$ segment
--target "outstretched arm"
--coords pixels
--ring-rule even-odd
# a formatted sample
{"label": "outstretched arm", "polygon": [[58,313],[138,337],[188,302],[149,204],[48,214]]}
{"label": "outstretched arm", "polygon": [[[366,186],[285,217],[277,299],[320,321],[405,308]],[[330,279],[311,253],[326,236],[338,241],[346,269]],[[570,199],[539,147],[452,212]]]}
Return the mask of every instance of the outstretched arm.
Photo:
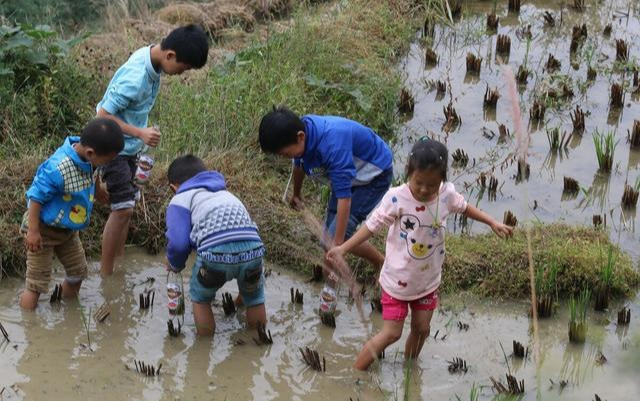
{"label": "outstretched arm", "polygon": [[329,250],[326,256],[327,260],[334,263],[338,261],[342,258],[345,253],[349,252],[355,248],[369,239],[374,233],[368,228],[366,224],[363,224],[359,230],[349,239],[341,245],[336,246]]}
{"label": "outstretched arm", "polygon": [[502,238],[510,237],[513,233],[513,227],[508,226],[494,219],[494,218],[470,204],[468,204],[466,209],[464,215],[472,219],[483,223],[489,225],[496,235]]}

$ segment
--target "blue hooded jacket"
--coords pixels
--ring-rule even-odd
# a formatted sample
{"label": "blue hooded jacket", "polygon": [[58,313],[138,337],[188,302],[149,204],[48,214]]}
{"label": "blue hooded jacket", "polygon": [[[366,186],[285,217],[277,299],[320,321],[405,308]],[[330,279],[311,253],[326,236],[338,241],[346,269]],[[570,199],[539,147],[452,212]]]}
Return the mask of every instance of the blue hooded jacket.
{"label": "blue hooded jacket", "polygon": [[301,118],[305,126],[305,149],[302,157],[293,160],[296,166],[302,166],[307,175],[331,185],[332,190],[337,198],[351,198],[351,187],[366,185],[383,172],[392,168],[392,154],[388,145],[370,128],[346,118],[331,116],[305,115]]}
{"label": "blue hooded jacket", "polygon": [[226,190],[224,177],[216,171],[204,171],[182,183],[178,189],[176,194],[171,200],[166,212],[167,258],[172,268],[177,271],[182,270],[192,249],[202,252],[222,244],[238,241],[256,241],[261,242],[256,225],[251,219],[247,210],[240,200]]}
{"label": "blue hooded jacket", "polygon": [[27,201],[36,201],[42,204],[40,219],[45,225],[74,230],[80,230],[86,227],[89,223],[94,200],[95,184],[93,177],[93,168],[90,162],[83,161],[73,147],[74,144],[79,143],[80,137],[74,136],[66,139],[63,145],[38,168],[32,184],[26,193]]}

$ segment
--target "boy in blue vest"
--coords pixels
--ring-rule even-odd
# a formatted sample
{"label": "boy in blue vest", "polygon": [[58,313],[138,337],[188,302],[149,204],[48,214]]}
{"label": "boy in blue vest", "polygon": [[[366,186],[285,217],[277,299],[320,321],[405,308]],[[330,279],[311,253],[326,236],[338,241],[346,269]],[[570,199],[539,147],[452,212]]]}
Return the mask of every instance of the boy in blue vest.
{"label": "boy in blue vest", "polygon": [[64,268],[66,273],[62,286],[62,297],[69,298],[77,296],[83,279],[87,277],[87,263],[83,247],[78,233],[88,225],[93,205],[96,187],[94,179],[94,169],[113,160],[124,147],[124,139],[120,126],[110,119],[98,118],[87,124],[80,137],[68,137],[60,148],[38,168],[32,184],[26,194],[28,201],[28,208],[20,231],[25,235],[27,254],[26,287],[21,296],[20,304],[23,309],[35,309],[41,293],[47,293],[51,276],[53,255],[57,256]]}
{"label": "boy in blue vest", "polygon": [[[328,243],[324,246],[339,245],[352,236],[360,224],[380,201],[389,188],[393,179],[392,156],[390,148],[372,129],[346,118],[330,116],[307,115],[300,117],[284,106],[273,110],[262,118],[259,129],[259,143],[264,152],[277,154],[294,160],[293,181],[293,195],[289,203],[295,208],[301,208],[303,204],[301,190],[305,174],[331,186],[331,193],[327,208],[325,226]],[[320,305],[320,313],[334,313],[336,306],[336,277],[329,273],[321,294]],[[383,255],[368,241],[353,250],[354,254],[368,260],[379,271],[384,261]]]}
{"label": "boy in blue vest", "polygon": [[111,118],[119,124],[125,135],[125,147],[118,157],[103,169],[102,179],[106,184],[111,212],[103,231],[101,269],[102,275],[110,275],[113,271],[115,258],[123,253],[129,225],[139,188],[133,183],[137,168],[137,159],[147,146],[156,147],[160,140],[160,133],[155,127],[148,127],[148,116],[154,104],[159,89],[161,74],[178,75],[190,69],[203,67],[207,61],[208,51],[208,40],[206,34],[194,24],[174,29],[159,45],[152,45],[141,48],[132,54],[126,63],[117,70],[110,82],[103,98],[96,107],[97,116]]}

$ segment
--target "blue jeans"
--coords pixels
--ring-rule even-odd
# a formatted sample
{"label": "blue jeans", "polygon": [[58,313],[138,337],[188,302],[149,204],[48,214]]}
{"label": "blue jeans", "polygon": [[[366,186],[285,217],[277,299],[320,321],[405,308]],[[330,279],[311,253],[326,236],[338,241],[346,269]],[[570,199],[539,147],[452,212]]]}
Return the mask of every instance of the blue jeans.
{"label": "blue jeans", "polygon": [[193,267],[190,283],[190,297],[193,302],[204,303],[210,303],[219,289],[227,282],[236,279],[238,284],[239,291],[247,308],[265,303],[264,286],[263,263],[262,256],[264,249],[261,242],[253,241],[238,241],[213,247],[204,252],[199,252]]}
{"label": "blue jeans", "polygon": [[[360,223],[366,219],[369,214],[379,203],[390,187],[393,177],[393,169],[387,169],[376,177],[369,183],[365,185],[352,187],[351,204],[350,213],[345,234],[345,240],[351,237],[355,232]],[[325,228],[332,238],[335,237],[337,208],[337,198],[332,190],[327,207],[327,216],[325,222]]]}

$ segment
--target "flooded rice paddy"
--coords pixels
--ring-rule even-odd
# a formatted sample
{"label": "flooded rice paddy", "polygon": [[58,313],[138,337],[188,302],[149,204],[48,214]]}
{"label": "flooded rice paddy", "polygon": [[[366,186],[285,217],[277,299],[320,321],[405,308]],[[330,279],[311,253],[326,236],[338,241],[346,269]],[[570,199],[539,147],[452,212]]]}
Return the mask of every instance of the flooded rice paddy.
{"label": "flooded rice paddy", "polygon": [[[465,294],[444,295],[432,322],[432,335],[418,360],[406,363],[401,352],[407,332],[368,373],[354,371],[350,366],[363,343],[382,326],[381,316],[365,303],[363,317],[342,293],[336,330],[322,325],[315,312],[320,286],[275,265],[266,281],[266,304],[273,345],[255,345],[255,333],[245,330],[243,311],[225,317],[219,295],[214,309],[217,325],[215,339],[196,338],[189,301],[181,334],[172,338],[168,333],[163,259],[130,249],[115,276],[102,280],[95,262],[78,300],[51,306],[44,297],[35,313],[22,312],[17,305],[23,281],[8,278],[0,281],[0,319],[11,341],[0,340],[0,400],[119,399],[144,400],[404,400],[488,400],[496,398],[490,377],[506,384],[506,372],[525,382],[523,400],[594,400],[596,393],[603,400],[635,400],[640,389],[640,298],[615,302],[604,314],[588,310],[589,330],[584,345],[569,344],[567,332],[568,310],[563,304],[553,318],[540,320],[538,356],[532,352],[533,337],[527,302],[477,300]],[[412,142],[427,133],[447,143],[451,153],[460,148],[469,156],[467,165],[452,168],[448,177],[472,201],[499,218],[508,209],[521,221],[565,222],[591,225],[594,215],[606,216],[612,239],[636,258],[640,257],[635,211],[620,206],[625,181],[633,185],[639,175],[640,151],[630,148],[626,133],[640,117],[640,107],[629,67],[637,65],[640,30],[637,1],[587,1],[584,11],[577,11],[560,1],[524,1],[519,13],[508,13],[506,1],[498,2],[499,25],[495,33],[486,33],[486,14],[492,12],[493,2],[465,2],[463,17],[450,27],[436,23],[432,45],[419,36],[401,66],[406,73],[406,88],[413,95],[415,106],[395,144],[396,170],[400,173]],[[500,123],[513,132],[506,81],[495,58],[497,34],[509,36],[511,43],[507,65],[516,72],[524,62],[532,74],[518,92],[531,140],[528,157],[530,177],[518,177],[513,155],[515,139],[510,135],[500,137]],[[617,142],[610,174],[599,170],[592,135],[596,132],[613,132]],[[315,348],[326,361],[326,372],[316,372],[304,363],[299,347]],[[572,135],[571,113],[578,105],[586,113],[583,135]],[[624,101],[621,108],[609,107],[611,83],[623,83]],[[559,150],[551,151],[546,131],[555,128],[568,133]],[[103,323],[83,320],[107,300],[112,311]],[[573,26],[587,25],[587,36],[570,57]],[[528,121],[534,99],[543,101],[547,110],[539,123]],[[482,106],[486,88],[497,88],[501,95],[494,110]],[[136,371],[134,360],[162,368],[158,377],[147,377]],[[616,39],[624,39],[629,45],[628,62],[616,63]],[[479,75],[467,74],[467,52],[483,58]],[[569,196],[563,194],[564,176],[575,178],[584,190]],[[494,198],[478,182],[482,172],[498,181]],[[156,290],[154,305],[141,311],[138,296],[146,290]],[[631,311],[631,325],[618,327],[616,312],[625,304]],[[447,127],[443,108],[451,103],[462,122]],[[514,339],[531,349],[523,360],[512,356]],[[455,357],[466,361],[466,372],[450,373],[449,364]],[[305,295],[302,306],[290,303],[290,289],[297,288]],[[425,48],[430,46],[439,58],[436,65],[425,65]],[[550,53],[561,63],[555,72],[546,71]],[[235,295],[238,291],[232,281],[223,288]],[[587,81],[589,66],[598,73],[593,81]],[[445,93],[437,94],[436,81],[445,83]],[[554,26],[545,23],[545,12],[555,20]],[[610,35],[602,34],[608,24],[612,24]],[[62,272],[56,272],[56,283],[62,279]],[[481,231],[478,225],[466,229]]]}
{"label": "flooded rice paddy", "polygon": [[[585,345],[569,344],[567,336],[567,310],[563,307],[556,318],[540,321],[541,357],[537,366],[532,355],[525,359],[511,357],[513,339],[531,348],[531,329],[526,302],[493,302],[460,296],[444,296],[432,323],[432,335],[418,360],[410,366],[402,356],[404,335],[368,373],[351,370],[355,355],[368,337],[381,327],[381,316],[365,304],[363,321],[355,305],[348,304],[346,294],[342,294],[336,330],[323,326],[314,310],[320,289],[318,284],[305,284],[306,278],[275,267],[265,281],[269,328],[274,344],[259,346],[253,341],[256,332],[245,330],[243,310],[226,317],[218,295],[214,311],[217,324],[215,339],[196,338],[190,302],[187,306],[185,325],[179,338],[168,335],[164,264],[161,257],[151,257],[132,249],[126,256],[126,262],[114,276],[106,280],[99,279],[97,262],[92,264],[92,274],[85,284],[78,300],[51,306],[46,298],[41,301],[35,313],[22,312],[17,303],[22,281],[5,279],[0,285],[0,318],[12,341],[0,343],[0,389],[4,388],[2,400],[122,399],[139,400],[350,400],[457,400],[456,395],[465,401],[474,385],[479,389],[480,399],[493,399],[490,376],[504,382],[508,368],[525,386],[524,400],[591,400],[595,392],[609,400],[633,400],[639,392],[638,367],[640,360],[640,302],[631,303],[631,325],[617,328],[615,312],[620,305],[613,305],[608,313],[589,312],[590,326]],[[326,359],[326,372],[316,372],[304,364],[299,348],[309,346]],[[106,300],[110,301],[111,313],[103,323],[89,322],[90,349],[81,311],[92,314]],[[162,367],[159,377],[147,377],[135,371],[134,360]],[[147,310],[140,310],[138,296],[146,289],[156,291],[154,305]],[[448,362],[457,356],[467,362],[467,373],[449,373]],[[290,290],[293,286],[304,294],[304,305],[291,305]],[[223,290],[237,295],[236,282],[226,283]],[[600,352],[608,359],[602,365],[597,360]],[[63,276],[57,271],[55,278],[59,282]],[[156,282],[145,282],[151,276]]]}
{"label": "flooded rice paddy", "polygon": [[[432,40],[421,35],[413,44],[401,67],[406,73],[406,89],[413,95],[415,107],[412,115],[408,117],[399,141],[395,144],[396,170],[401,171],[412,143],[425,134],[446,142],[451,156],[459,148],[469,157],[466,166],[454,165],[449,173],[449,180],[473,202],[499,218],[509,209],[521,221],[565,222],[591,225],[594,215],[606,216],[612,239],[636,257],[640,256],[636,226],[637,216],[634,208],[627,209],[620,207],[625,183],[634,186],[640,176],[640,148],[632,148],[627,138],[635,120],[640,120],[640,90],[634,84],[633,69],[640,69],[640,38],[639,5],[636,1],[603,1],[586,1],[585,11],[579,12],[571,7],[572,1],[523,1],[519,13],[507,12],[507,1],[499,1],[496,13],[500,23],[495,33],[487,33],[486,18],[493,9],[493,1],[463,2],[463,17],[451,27],[436,23]],[[518,166],[514,152],[516,140],[507,82],[496,58],[499,58],[516,74],[523,64],[530,72],[527,83],[517,88],[524,124],[529,129],[530,143],[527,161],[530,167],[529,178],[518,176]],[[593,138],[597,132],[606,134],[612,131],[616,144],[611,173],[599,170]],[[610,107],[610,88],[613,83],[624,84],[624,104],[622,108]],[[572,116],[577,106],[585,113],[583,134],[573,134]],[[500,95],[495,108],[483,107],[486,88],[497,89]],[[628,62],[616,62],[616,42],[619,38],[628,44]],[[467,54],[482,58],[480,74],[467,73]],[[504,34],[510,41],[510,55],[496,54],[497,37]],[[551,150],[547,133],[557,128],[564,145],[556,151]],[[575,51],[571,52],[573,29],[584,25],[587,32]],[[462,123],[447,126],[444,110],[451,103]],[[564,176],[577,180],[580,190],[573,194],[563,194]],[[529,115],[536,99],[546,106],[544,117],[537,121]],[[438,56],[437,64],[429,63],[425,55],[429,47]],[[546,68],[550,54],[561,63],[556,70]],[[495,199],[489,194],[490,177],[497,179]],[[487,186],[484,192],[478,178],[485,173]],[[595,79],[587,80],[589,66],[597,72]],[[545,22],[545,12],[555,20],[554,27]],[[438,80],[447,88],[444,94],[437,91]],[[501,123],[510,132],[506,137],[500,134]],[[611,35],[602,34],[610,23]]]}

